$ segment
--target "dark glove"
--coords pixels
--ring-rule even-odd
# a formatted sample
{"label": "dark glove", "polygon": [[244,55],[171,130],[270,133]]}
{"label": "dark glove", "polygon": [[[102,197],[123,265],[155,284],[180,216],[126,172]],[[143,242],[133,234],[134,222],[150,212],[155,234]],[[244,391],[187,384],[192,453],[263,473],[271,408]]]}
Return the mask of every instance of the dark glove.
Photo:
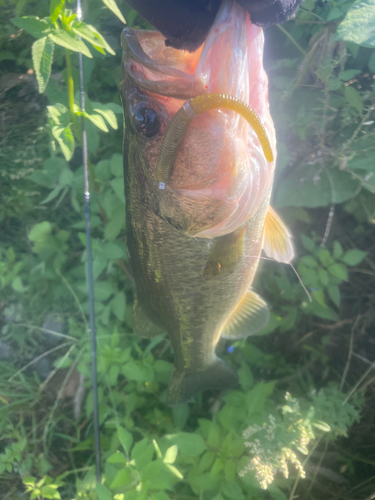
{"label": "dark glove", "polygon": [[[181,49],[193,50],[202,44],[213,22],[222,0],[126,0],[126,2],[151,24],[163,34],[166,39],[166,44]],[[263,27],[284,22],[295,12],[302,0],[237,0],[249,13],[253,23]]]}

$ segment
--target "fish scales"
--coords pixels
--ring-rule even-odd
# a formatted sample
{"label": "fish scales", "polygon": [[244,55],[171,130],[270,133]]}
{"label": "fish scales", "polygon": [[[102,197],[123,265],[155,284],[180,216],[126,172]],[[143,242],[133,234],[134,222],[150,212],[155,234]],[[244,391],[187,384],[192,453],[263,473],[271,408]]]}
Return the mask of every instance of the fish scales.
{"label": "fish scales", "polygon": [[[258,265],[261,251],[266,242],[268,254],[279,260],[288,261],[293,256],[288,232],[269,206],[272,186],[274,162],[267,164],[256,136],[233,112],[210,111],[193,120],[178,149],[170,180],[162,190],[155,176],[156,165],[164,136],[173,116],[186,100],[218,87],[217,78],[228,78],[223,69],[211,68],[216,82],[195,75],[194,68],[205,67],[200,54],[211,54],[215,49],[215,37],[208,37],[209,47],[205,46],[193,55],[165,47],[158,33],[126,30],[123,37],[124,70],[121,88],[126,124],[124,159],[128,253],[135,281],[136,295],[133,318],[134,330],[140,335],[148,338],[167,330],[173,347],[175,359],[169,387],[168,403],[174,405],[187,401],[203,389],[228,389],[238,381],[235,371],[216,356],[215,350],[220,337],[242,338],[255,333],[268,323],[269,311],[263,300],[250,290]],[[275,155],[274,128],[269,114],[267,96],[260,102],[259,91],[267,92],[262,66],[259,62],[259,27],[252,34],[258,40],[247,52],[257,56],[256,70],[260,73],[256,107],[260,110]],[[222,23],[227,23],[234,35],[239,22],[242,30],[254,29],[241,8],[228,1],[224,2],[212,30],[220,29],[228,39]],[[242,142],[226,131],[234,126],[243,136]],[[167,67],[169,58],[181,69]],[[242,44],[242,50],[247,50],[249,33]],[[165,49],[165,65],[159,62]],[[249,152],[253,155],[252,163],[247,164]],[[242,65],[239,72],[243,79],[245,71]],[[255,75],[248,79],[254,87]],[[190,93],[185,93],[190,81]],[[250,85],[245,79],[243,87]],[[187,76],[180,70],[185,67]]]}

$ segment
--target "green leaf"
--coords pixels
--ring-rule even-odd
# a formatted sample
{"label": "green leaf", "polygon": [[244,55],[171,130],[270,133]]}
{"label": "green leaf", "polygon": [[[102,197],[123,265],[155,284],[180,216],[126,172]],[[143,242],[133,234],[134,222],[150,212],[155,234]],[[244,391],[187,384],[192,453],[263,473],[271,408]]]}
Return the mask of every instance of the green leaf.
{"label": "green leaf", "polygon": [[109,241],[113,241],[118,236],[122,229],[125,229],[125,210],[123,205],[120,205],[113,213],[110,220],[105,227],[104,236],[105,234],[105,239]]}
{"label": "green leaf", "polygon": [[318,267],[318,263],[317,262],[312,256],[308,255],[303,257],[302,257],[299,262],[300,262],[306,266],[312,268],[316,268]]}
{"label": "green leaf", "polygon": [[216,448],[219,446],[221,434],[219,426],[213,422],[211,422],[209,427],[208,436],[208,443],[212,448]]}
{"label": "green leaf", "polygon": [[101,246],[100,250],[100,254],[104,257],[109,260],[115,260],[124,257],[124,249],[120,247],[117,243],[110,242],[106,242]]}
{"label": "green leaf", "polygon": [[276,194],[276,206],[281,207],[292,206],[314,208],[324,206],[329,206],[333,203],[341,203],[354,196],[359,191],[360,187],[359,181],[353,179],[350,173],[336,169],[320,169],[315,166],[302,165],[295,170],[288,178],[281,182]]}
{"label": "green leaf", "polygon": [[123,487],[131,481],[131,477],[128,471],[124,468],[120,470],[119,470],[110,485],[110,489],[115,489]]}
{"label": "green leaf", "polygon": [[345,98],[349,105],[353,106],[358,112],[361,115],[363,111],[364,105],[361,95],[354,87],[349,86],[345,86],[344,91]]}
{"label": "green leaf", "polygon": [[48,499],[59,500],[61,499],[60,495],[58,491],[56,491],[57,486],[55,485],[44,485],[41,490],[41,495],[43,499]]}
{"label": "green leaf", "polygon": [[136,467],[140,470],[144,468],[147,464],[151,462],[155,451],[153,445],[149,443],[147,439],[143,439],[135,444],[132,450],[131,457],[135,462]]}
{"label": "green leaf", "polygon": [[[182,429],[186,423],[187,420],[190,414],[190,409],[187,403],[172,407],[172,412],[174,424],[177,429]],[[171,373],[171,369],[172,367],[170,363],[164,362],[166,363],[165,367],[169,370],[167,371],[161,371],[161,373]],[[156,363],[164,360],[157,360],[154,365],[155,371],[159,373]]]}
{"label": "green leaf", "polygon": [[262,413],[263,411],[266,400],[272,393],[275,385],[275,381],[266,383],[260,382],[253,387],[246,395],[246,402],[248,410],[248,415],[255,413]]}
{"label": "green leaf", "polygon": [[89,114],[86,112],[85,111],[84,116],[92,122],[96,127],[105,132],[108,132],[109,130],[103,118],[100,114]]}
{"label": "green leaf", "polygon": [[51,222],[46,221],[37,224],[33,226],[28,235],[29,240],[34,243],[33,250],[38,253],[40,251],[44,249],[48,241],[51,234],[52,228]]}
{"label": "green leaf", "polygon": [[157,458],[162,458],[162,454],[160,450],[159,446],[154,438],[152,441],[156,452]]}
{"label": "green leaf", "polygon": [[168,463],[165,464],[169,471],[179,479],[183,479],[183,475],[182,474],[177,468],[172,465]]}
{"label": "green leaf", "polygon": [[151,500],[170,500],[170,497],[165,493],[161,491],[154,493],[151,496]]}
{"label": "green leaf", "polygon": [[92,103],[93,111],[95,111],[104,117],[105,119],[112,128],[116,130],[118,129],[118,125],[116,116],[114,112],[111,109],[100,103]]}
{"label": "green leaf", "polygon": [[316,421],[313,421],[312,424],[315,427],[324,432],[330,432],[331,430],[331,428],[327,423],[320,420]]}
{"label": "green leaf", "polygon": [[125,452],[129,454],[133,442],[133,438],[132,434],[122,427],[118,425],[119,426],[116,426],[117,431],[117,435],[123,448],[124,448]]}
{"label": "green leaf", "polygon": [[267,490],[270,494],[274,500],[288,500],[288,497],[277,487],[273,484],[272,484],[268,486]]}
{"label": "green leaf", "polygon": [[35,484],[36,479],[35,477],[27,476],[22,479],[23,483],[27,486],[34,486]]}
{"label": "green leaf", "polygon": [[333,7],[330,11],[327,17],[326,21],[328,22],[339,18],[343,16],[343,13],[340,8],[336,7]]}
{"label": "green leaf", "polygon": [[352,250],[347,251],[341,259],[344,263],[350,266],[355,266],[363,261],[363,259],[367,256],[368,252],[364,252],[356,249],[352,249]]}
{"label": "green leaf", "polygon": [[174,435],[166,435],[165,437],[173,443],[177,445],[180,452],[182,454],[193,456],[198,456],[202,454],[206,447],[204,440],[198,434],[182,432]]}
{"label": "green leaf", "polygon": [[318,271],[318,276],[321,282],[324,286],[327,286],[329,281],[329,277],[327,271],[324,269],[323,268],[319,268]]}
{"label": "green leaf", "polygon": [[319,251],[318,255],[321,262],[326,268],[334,263],[334,261],[329,251],[328,250],[324,248],[320,248]]}
{"label": "green leaf", "polygon": [[110,54],[115,55],[115,53],[108,43],[107,43],[102,35],[92,26],[80,21],[76,21],[72,26],[72,31],[82,38],[86,40],[98,50],[98,47],[107,50]]}
{"label": "green leaf", "polygon": [[105,486],[99,483],[97,483],[96,486],[96,491],[98,498],[98,500],[113,500],[112,494],[111,493],[109,489]]}
{"label": "green leaf", "polygon": [[230,459],[225,462],[225,464],[224,471],[226,480],[229,481],[234,481],[236,478],[236,472],[237,468],[236,463],[232,460]]}
{"label": "green leaf", "polygon": [[11,22],[28,33],[36,38],[40,38],[45,36],[49,34],[52,30],[50,24],[46,20],[33,16],[26,16],[21,18],[15,18],[11,19]]}
{"label": "green leaf", "polygon": [[120,19],[125,25],[126,23],[126,21],[117,5],[114,0],[103,0],[103,3]]}
{"label": "green leaf", "polygon": [[202,456],[199,462],[198,467],[197,469],[198,473],[202,473],[212,466],[213,462],[215,461],[216,453],[212,451],[206,451]]}
{"label": "green leaf", "polygon": [[110,182],[112,188],[118,197],[122,202],[124,205],[125,203],[124,184],[124,180],[123,176],[118,178],[114,179]]}
{"label": "green leaf", "polygon": [[116,153],[112,155],[110,162],[110,167],[112,174],[116,177],[123,177],[123,155],[121,155],[117,153]]}
{"label": "green leaf", "polygon": [[11,247],[7,249],[6,256],[6,257],[9,263],[10,261],[11,263],[15,261],[15,253],[13,248]]}
{"label": "green leaf", "polygon": [[0,62],[4,60],[16,60],[16,57],[12,52],[8,51],[1,51],[0,54]]}
{"label": "green leaf", "polygon": [[335,36],[335,39],[349,41],[365,47],[374,48],[375,46],[375,0],[362,0],[354,3],[350,8],[344,20],[339,26]]}
{"label": "green leaf", "polygon": [[54,47],[54,43],[47,37],[43,37],[35,42],[32,46],[32,56],[34,68],[39,87],[39,93],[43,93],[48,83],[50,77],[53,58]]}
{"label": "green leaf", "polygon": [[343,249],[341,244],[340,242],[336,240],[333,244],[333,255],[334,259],[337,259],[341,257],[343,253]]}
{"label": "green leaf", "polygon": [[67,49],[71,50],[75,52],[80,52],[87,57],[92,58],[92,56],[89,50],[83,41],[79,39],[77,35],[74,36],[64,30],[60,29],[56,29],[48,35],[51,40],[57,44]]}
{"label": "green leaf", "polygon": [[248,365],[244,360],[241,364],[241,366],[237,371],[239,378],[240,384],[243,390],[246,391],[250,389],[251,389],[254,384],[254,381],[252,373],[249,366]]}
{"label": "green leaf", "polygon": [[343,81],[348,81],[352,79],[358,74],[362,72],[361,70],[357,69],[353,69],[349,70],[341,71],[339,74],[339,79]]}
{"label": "green leaf", "polygon": [[348,279],[347,267],[342,264],[336,263],[328,267],[328,269],[329,273],[338,278],[342,280],[347,281]]}
{"label": "green leaf", "polygon": [[65,5],[65,0],[51,0],[50,9],[50,18],[53,24],[56,22],[59,16]]}
{"label": "green leaf", "polygon": [[142,480],[147,482],[150,489],[163,490],[167,489],[171,486],[170,481],[170,476],[166,469],[161,461],[157,460],[150,463],[142,470],[141,475]]}
{"label": "green leaf", "polygon": [[119,321],[123,321],[125,316],[126,299],[125,296],[124,292],[118,292],[115,296],[110,302],[111,308],[112,311],[119,320]]}
{"label": "green leaf", "polygon": [[64,169],[59,178],[59,184],[60,184],[64,186],[71,186],[74,178],[74,173],[69,169]]}
{"label": "green leaf", "polygon": [[210,473],[211,477],[214,477],[218,475],[221,470],[223,470],[224,466],[224,463],[222,459],[218,457],[215,460]]}
{"label": "green leaf", "polygon": [[245,500],[245,497],[240,486],[238,482],[234,481],[225,481],[221,488],[221,492],[230,500]]}
{"label": "green leaf", "polygon": [[67,126],[71,123],[71,117],[69,109],[67,107],[60,103],[56,103],[55,105],[51,106],[47,106],[47,110],[49,118],[50,118],[55,125],[58,125],[66,127]]}
{"label": "green leaf", "polygon": [[340,294],[340,290],[338,286],[336,285],[330,285],[327,287],[327,291],[330,298],[337,307],[339,307],[341,298]]}
{"label": "green leaf", "polygon": [[[321,290],[313,290],[311,295],[312,295],[313,300],[317,301],[322,307],[328,307],[325,302],[324,292]],[[327,275],[328,277],[328,272]]]}
{"label": "green leaf", "polygon": [[145,368],[131,361],[122,366],[121,371],[124,376],[130,380],[132,380],[140,382],[146,382],[150,380],[149,373]]}
{"label": "green leaf", "polygon": [[300,235],[302,243],[306,250],[307,250],[311,252],[314,250],[315,246],[315,245],[312,239],[308,237],[303,234]]}
{"label": "green leaf", "polygon": [[364,158],[360,158],[356,155],[353,159],[348,162],[348,168],[351,169],[358,169],[365,170],[369,172],[375,173],[375,153],[370,151],[368,156]]}
{"label": "green leaf", "polygon": [[123,453],[121,453],[118,451],[115,452],[115,453],[108,457],[107,462],[113,464],[126,464],[128,461],[126,457]]}
{"label": "green leaf", "polygon": [[178,446],[176,445],[172,445],[172,446],[168,448],[165,454],[163,461],[165,463],[172,464],[174,463],[177,456],[178,450]]}
{"label": "green leaf", "polygon": [[65,158],[66,161],[70,161],[73,155],[75,147],[75,142],[73,134],[70,125],[66,127],[61,126],[57,125],[57,126],[52,127],[51,132],[53,136],[57,141]]}
{"label": "green leaf", "polygon": [[17,292],[22,293],[26,292],[28,289],[28,287],[24,287],[22,280],[20,276],[16,276],[13,280],[12,282],[12,286],[13,290]]}

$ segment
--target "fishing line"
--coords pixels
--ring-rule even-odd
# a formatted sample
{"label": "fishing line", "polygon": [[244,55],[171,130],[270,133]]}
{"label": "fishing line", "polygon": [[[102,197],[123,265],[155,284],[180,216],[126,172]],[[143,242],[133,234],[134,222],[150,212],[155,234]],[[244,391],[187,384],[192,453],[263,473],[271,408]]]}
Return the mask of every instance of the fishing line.
{"label": "fishing line", "polygon": [[[88,283],[89,293],[89,330],[91,342],[92,390],[93,388],[93,406],[94,428],[95,452],[96,480],[99,484],[101,481],[100,458],[99,412],[98,397],[97,374],[96,332],[95,325],[94,290],[93,268],[92,255],[91,238],[90,215],[90,196],[88,174],[88,163],[87,140],[84,115],[85,109],[85,102],[83,76],[83,60],[82,53],[79,51],[79,68],[80,90],[81,122],[82,144],[83,167],[84,173],[84,203],[85,217],[87,256]],[[82,22],[83,16],[81,5],[81,0],[77,0],[77,19]]]}
{"label": "fishing line", "polygon": [[[312,302],[312,298],[310,294],[304,284],[302,280],[294,266],[289,262],[281,262],[274,258],[265,257],[263,256],[259,256],[259,259],[276,262],[289,265],[292,269],[297,277],[301,285],[309,300],[309,302]],[[250,255],[250,257],[256,257],[256,255]]]}

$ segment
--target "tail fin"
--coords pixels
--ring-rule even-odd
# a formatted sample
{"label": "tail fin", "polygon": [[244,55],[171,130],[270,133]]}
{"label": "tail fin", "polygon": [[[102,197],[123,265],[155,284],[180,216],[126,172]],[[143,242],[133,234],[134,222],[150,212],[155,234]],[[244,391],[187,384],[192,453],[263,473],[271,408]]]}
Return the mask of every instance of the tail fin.
{"label": "tail fin", "polygon": [[167,404],[173,406],[181,404],[191,400],[195,395],[204,390],[213,389],[228,389],[235,385],[238,381],[238,377],[235,371],[223,361],[219,358],[206,370],[189,373],[185,372],[178,372],[174,367],[169,384]]}

